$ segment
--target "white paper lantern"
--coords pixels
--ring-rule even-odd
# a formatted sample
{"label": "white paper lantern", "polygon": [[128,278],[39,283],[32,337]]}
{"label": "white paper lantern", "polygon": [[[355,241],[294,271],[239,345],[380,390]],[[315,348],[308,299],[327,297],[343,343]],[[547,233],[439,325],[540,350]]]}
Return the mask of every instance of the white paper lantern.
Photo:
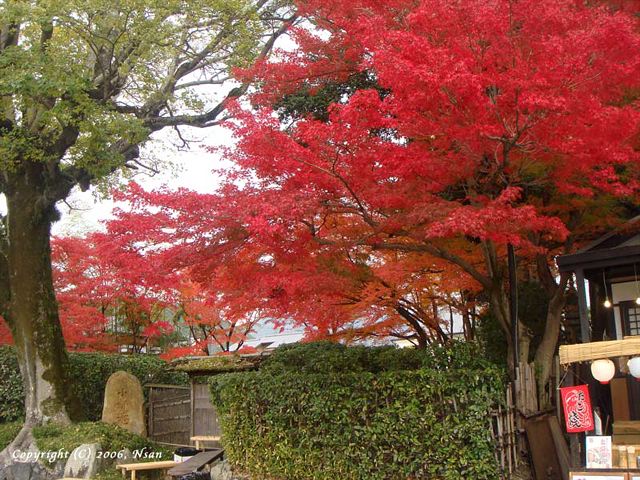
{"label": "white paper lantern", "polygon": [[600,359],[592,362],[591,367],[591,371],[594,378],[603,384],[608,384],[615,374],[615,365],[612,360],[606,359]]}
{"label": "white paper lantern", "polygon": [[635,377],[636,379],[640,380],[640,357],[634,357],[630,359],[629,359],[627,363],[628,368],[631,375]]}

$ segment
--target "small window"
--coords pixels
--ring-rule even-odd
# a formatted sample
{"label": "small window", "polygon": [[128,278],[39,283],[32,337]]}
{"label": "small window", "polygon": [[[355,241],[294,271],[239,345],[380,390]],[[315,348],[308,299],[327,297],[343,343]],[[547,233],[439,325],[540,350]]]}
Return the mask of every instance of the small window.
{"label": "small window", "polygon": [[640,335],[640,305],[638,305],[634,302],[621,302],[620,306],[623,320],[625,335],[628,336]]}

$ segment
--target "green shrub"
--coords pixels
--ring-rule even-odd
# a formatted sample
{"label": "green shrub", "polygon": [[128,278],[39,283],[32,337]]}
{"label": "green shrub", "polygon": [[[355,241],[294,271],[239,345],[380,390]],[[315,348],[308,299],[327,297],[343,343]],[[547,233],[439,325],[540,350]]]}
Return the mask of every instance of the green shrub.
{"label": "green shrub", "polygon": [[260,370],[265,373],[278,374],[287,372],[310,373],[370,372],[377,373],[385,371],[414,370],[422,367],[439,369],[456,368],[484,369],[493,365],[484,358],[480,348],[477,344],[469,342],[455,342],[447,347],[435,346],[422,350],[408,348],[400,349],[391,346],[379,347],[356,346],[352,347],[325,341],[301,344],[284,345],[275,350],[260,366]]}
{"label": "green shrub", "polygon": [[17,420],[23,420],[24,416],[24,397],[22,381],[17,360],[13,347],[0,347],[0,423],[11,422]]}
{"label": "green shrub", "polygon": [[281,348],[265,361],[260,371],[225,374],[211,378],[212,398],[218,409],[227,456],[236,467],[249,473],[256,478],[334,479],[404,480],[421,478],[450,480],[463,478],[494,479],[499,477],[490,435],[489,409],[501,401],[503,391],[502,373],[472,353],[475,347],[456,345],[450,350],[436,348],[425,351],[357,347],[350,348],[323,343]]}
{"label": "green shrub", "polygon": [[19,422],[13,422],[11,423],[0,424],[0,451],[2,451],[6,446],[10,444],[17,435],[20,430],[23,424]]}
{"label": "green shrub", "polygon": [[[165,361],[154,355],[127,355],[96,353],[70,353],[71,378],[78,379],[73,385],[77,395],[83,405],[87,419],[94,421],[101,419],[105,386],[108,379],[114,372],[121,370],[126,371],[137,377],[142,385],[158,383],[159,384],[184,385],[188,384],[188,377],[185,373],[173,371]],[[144,395],[148,393],[147,388]]]}
{"label": "green shrub", "polygon": [[[96,353],[70,353],[70,377],[77,380],[73,384],[76,393],[82,404],[86,419],[95,421],[101,418],[104,389],[109,376],[116,371],[121,370],[127,371],[137,377],[143,385],[151,383],[158,383],[184,385],[188,382],[187,374],[170,369],[165,361],[153,355],[127,355]],[[21,378],[14,349],[10,347],[0,347],[0,423],[9,422],[22,419],[24,415],[24,397]]]}

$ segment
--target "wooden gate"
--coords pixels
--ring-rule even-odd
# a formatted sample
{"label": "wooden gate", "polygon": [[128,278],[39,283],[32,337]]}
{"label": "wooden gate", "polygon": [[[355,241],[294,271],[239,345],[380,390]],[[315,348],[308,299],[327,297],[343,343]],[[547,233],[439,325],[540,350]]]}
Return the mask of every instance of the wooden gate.
{"label": "wooden gate", "polygon": [[159,442],[177,445],[189,445],[191,433],[191,395],[189,387],[183,386],[161,385],[146,385],[149,389],[148,412],[148,435],[150,439]]}
{"label": "wooden gate", "polygon": [[203,384],[192,382],[192,408],[191,412],[192,422],[192,431],[194,436],[220,436],[221,434],[217,413],[211,403],[210,397],[210,393],[208,384]]}

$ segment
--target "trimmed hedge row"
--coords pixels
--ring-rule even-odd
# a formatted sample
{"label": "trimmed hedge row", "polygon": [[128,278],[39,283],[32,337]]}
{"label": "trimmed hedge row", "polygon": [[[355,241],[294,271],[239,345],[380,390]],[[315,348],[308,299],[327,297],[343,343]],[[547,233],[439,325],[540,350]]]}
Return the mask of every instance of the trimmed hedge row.
{"label": "trimmed hedge row", "polygon": [[[181,385],[189,383],[186,373],[170,370],[166,362],[153,355],[127,355],[96,353],[69,353],[71,376],[74,380],[74,389],[83,406],[85,415],[88,420],[96,421],[101,418],[104,395],[104,389],[109,376],[116,371],[121,370],[127,371],[137,377],[143,385],[151,383],[161,383]],[[14,349],[8,346],[0,347],[0,423],[22,420],[24,415],[24,396],[21,377]]]}
{"label": "trimmed hedge row", "polygon": [[235,466],[256,478],[337,479],[452,479],[468,478],[493,480],[499,476],[490,435],[489,410],[501,400],[504,391],[501,372],[483,361],[479,355],[473,355],[474,347],[456,346],[451,350],[402,350],[310,344],[277,350],[273,357],[266,360],[260,371],[226,374],[211,378],[212,397],[220,416],[226,454]]}
{"label": "trimmed hedge row", "polygon": [[375,347],[357,346],[348,347],[342,344],[325,341],[311,342],[313,343],[283,345],[274,351],[260,366],[260,370],[265,373],[277,374],[289,372],[304,373],[315,373],[366,372],[377,373],[385,371],[416,370],[422,367],[436,369],[483,369],[490,368],[494,365],[485,359],[479,345],[474,343],[458,341],[446,347],[437,344],[421,350],[411,348],[399,349],[392,346]]}

